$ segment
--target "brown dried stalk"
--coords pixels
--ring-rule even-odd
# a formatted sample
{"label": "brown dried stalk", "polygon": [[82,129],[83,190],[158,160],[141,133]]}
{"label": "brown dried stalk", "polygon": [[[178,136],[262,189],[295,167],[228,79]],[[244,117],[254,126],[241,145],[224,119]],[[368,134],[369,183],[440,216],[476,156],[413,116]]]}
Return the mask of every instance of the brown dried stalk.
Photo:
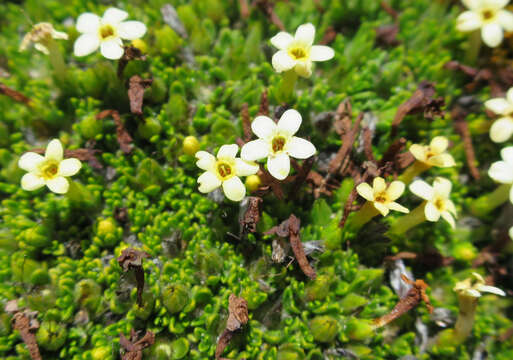
{"label": "brown dried stalk", "polygon": [[130,153],[133,147],[132,141],[133,141],[131,137],[125,128],[123,123],[119,115],[118,111],[114,110],[103,110],[95,117],[98,119],[103,119],[109,116],[113,118],[116,125],[116,132],[117,140],[119,144],[122,151],[126,154]]}
{"label": "brown dried stalk", "polygon": [[274,1],[266,0],[254,0],[252,4],[253,7],[257,7],[269,18],[270,22],[274,24],[276,26],[282,31],[286,30],[282,22],[277,15],[274,10],[275,5]]}
{"label": "brown dried stalk", "polygon": [[130,103],[130,109],[133,114],[139,115],[143,115],[142,109],[144,93],[144,90],[152,85],[153,79],[143,79],[138,75],[134,75],[129,79],[129,84],[128,95]]}
{"label": "brown dried stalk", "polygon": [[250,232],[254,233],[257,230],[256,227],[260,219],[260,206],[263,201],[261,197],[248,197],[248,206],[242,218],[239,220],[243,234]]}
{"label": "brown dried stalk", "polygon": [[266,88],[262,93],[261,95],[259,108],[258,115],[270,116],[269,115],[269,109],[268,92]]}
{"label": "brown dried stalk", "polygon": [[32,360],[42,360],[38,345],[36,339],[35,333],[39,327],[39,323],[37,320],[37,312],[30,311],[27,309],[22,309],[18,307],[18,300],[12,300],[7,302],[5,308],[5,312],[13,315],[13,326],[15,330],[19,331],[20,335],[28,350]]}
{"label": "brown dried stalk", "polygon": [[32,100],[26,96],[19,92],[6,86],[5,84],[1,83],[0,84],[0,94],[1,94],[5,95],[18,102],[20,102],[24,104],[29,106],[32,105]]}
{"label": "brown dried stalk", "polygon": [[218,340],[215,352],[215,359],[220,359],[223,352],[229,343],[235,332],[241,329],[243,325],[247,324],[249,320],[248,311],[248,303],[244,298],[231,294],[229,298],[229,303],[228,308],[229,314],[227,322],[226,328],[221,335]]}
{"label": "brown dried stalk", "polygon": [[120,334],[120,346],[126,351],[121,356],[123,360],[142,360],[142,351],[147,348],[154,344],[155,339],[155,335],[151,331],[147,331],[145,335],[139,340],[137,340],[137,333],[132,328],[130,334],[130,339],[126,339],[126,337],[122,334]]}
{"label": "brown dried stalk", "polygon": [[243,141],[246,143],[250,141],[252,136],[251,123],[251,121],[248,109],[248,105],[249,104],[246,103],[242,104],[241,114],[244,137]]}
{"label": "brown dried stalk", "polygon": [[145,281],[144,274],[144,270],[142,264],[143,258],[149,258],[150,256],[148,253],[138,250],[132,248],[128,248],[123,250],[121,256],[118,257],[117,260],[119,264],[122,268],[124,272],[128,272],[129,270],[133,270],[136,279],[137,287],[137,303],[139,307],[143,307],[142,297]]}
{"label": "brown dried stalk", "polygon": [[453,119],[453,124],[454,128],[459,135],[462,139],[466,157],[467,165],[469,169],[470,173],[475,180],[479,180],[480,176],[479,172],[476,166],[476,161],[474,149],[469,129],[466,121],[466,117],[469,112],[459,105],[455,105],[451,112],[451,115]]}

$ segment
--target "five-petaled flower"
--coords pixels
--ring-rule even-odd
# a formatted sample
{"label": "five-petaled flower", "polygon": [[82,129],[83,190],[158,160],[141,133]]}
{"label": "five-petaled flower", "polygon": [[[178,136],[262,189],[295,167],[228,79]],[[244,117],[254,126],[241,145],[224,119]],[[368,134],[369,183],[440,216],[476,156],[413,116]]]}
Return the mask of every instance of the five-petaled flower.
{"label": "five-petaled flower", "polygon": [[491,140],[497,143],[501,143],[507,141],[513,133],[513,88],[511,88],[507,91],[506,98],[497,98],[491,99],[485,102],[485,107],[501,117],[493,123],[490,129],[490,136]]}
{"label": "five-petaled flower", "polygon": [[306,159],[312,156],[316,150],[314,145],[310,142],[304,139],[294,136],[301,124],[302,120],[301,115],[296,110],[290,109],[284,112],[277,124],[273,120],[266,116],[259,116],[255,118],[251,124],[252,131],[259,137],[259,139],[251,141],[243,146],[241,152],[241,158],[246,161],[252,161],[267,158],[267,167],[270,174],[278,180],[282,180],[286,178],[290,171],[290,160],[289,156],[299,159]]}
{"label": "five-petaled flower", "polygon": [[471,297],[478,298],[482,295],[480,294],[484,292],[502,296],[506,296],[506,293],[502,290],[496,287],[485,285],[485,282],[483,278],[479,273],[472,273],[475,279],[469,278],[457,283],[453,290],[459,294]]}
{"label": "five-petaled flower", "polygon": [[28,152],[23,154],[19,159],[18,166],[22,169],[29,172],[21,178],[21,186],[24,190],[31,191],[38,189],[45,185],[53,192],[60,194],[68,192],[69,184],[67,177],[75,175],[80,169],[82,165],[78,159],[73,158],[63,159],[63,149],[61,143],[58,139],[54,139],[48,144],[44,157],[34,152]]}
{"label": "five-petaled flower", "polygon": [[199,187],[199,191],[203,193],[209,193],[221,186],[227,198],[233,201],[239,201],[243,199],[246,193],[246,188],[238,176],[247,176],[255,174],[259,168],[257,164],[248,162],[236,157],[239,148],[237,144],[222,145],[217,154],[217,159],[211,154],[205,151],[199,151],[194,156],[199,160],[195,163],[198,167],[205,171],[198,179]]}
{"label": "five-petaled flower", "polygon": [[469,9],[458,16],[456,26],[459,31],[468,32],[481,29],[481,35],[484,43],[490,47],[497,47],[502,41],[504,36],[503,31],[513,31],[513,13],[504,9],[510,0],[462,0],[463,4]]}
{"label": "five-petaled flower", "polygon": [[312,24],[309,23],[298,26],[294,37],[290,34],[286,32],[280,32],[271,39],[271,43],[280,50],[272,56],[272,64],[275,70],[279,73],[293,69],[299,75],[303,77],[310,77],[312,72],[312,61],[326,61],[334,58],[334,51],[330,47],[321,45],[312,45],[314,40],[315,32],[315,28]]}
{"label": "five-petaled flower", "polygon": [[448,147],[448,141],[446,137],[438,136],[433,138],[430,145],[426,145],[414,144],[410,146],[409,150],[418,161],[430,167],[434,166],[443,168],[447,167],[451,167],[455,165],[455,161],[451,155],[445,152]]}
{"label": "five-petaled flower", "polygon": [[31,31],[25,35],[20,45],[20,51],[25,51],[32,42],[35,48],[40,51],[47,55],[50,53],[48,47],[50,42],[54,39],[62,39],[67,40],[68,36],[66,33],[57,31],[53,28],[53,25],[49,23],[44,22],[36,24],[32,27]]}
{"label": "five-petaled flower", "polygon": [[[504,184],[513,184],[513,146],[509,146],[501,150],[501,156],[504,161],[498,161],[493,163],[489,169],[488,174],[491,178],[497,182]],[[513,202],[513,186],[512,186],[509,193],[510,202]]]}
{"label": "five-petaled flower", "polygon": [[449,198],[452,187],[452,183],[447,179],[440,177],[436,177],[432,186],[422,180],[416,180],[408,187],[413,193],[426,201],[425,203],[424,212],[426,219],[429,221],[435,222],[439,220],[440,216],[444,219],[454,228],[455,226],[455,221],[453,215],[456,216],[456,210],[454,204]]}
{"label": "five-petaled flower", "polygon": [[375,209],[379,211],[385,217],[389,212],[389,210],[393,210],[405,213],[409,213],[409,210],[403,206],[395,202],[403,193],[406,185],[400,181],[394,181],[387,186],[387,185],[384,179],[380,177],[374,178],[372,187],[367,183],[361,183],[356,188],[358,194],[368,201],[372,203]]}
{"label": "five-petaled flower", "polygon": [[102,18],[92,13],[85,13],[79,16],[76,25],[77,30],[82,34],[76,41],[74,45],[74,52],[75,56],[85,56],[90,54],[100,47],[101,53],[105,58],[116,60],[120,58],[124,52],[121,39],[130,40],[134,40],[143,36],[146,32],[146,27],[142,22],[136,21],[123,21],[128,17],[128,13],[116,8],[108,8],[105,12]]}

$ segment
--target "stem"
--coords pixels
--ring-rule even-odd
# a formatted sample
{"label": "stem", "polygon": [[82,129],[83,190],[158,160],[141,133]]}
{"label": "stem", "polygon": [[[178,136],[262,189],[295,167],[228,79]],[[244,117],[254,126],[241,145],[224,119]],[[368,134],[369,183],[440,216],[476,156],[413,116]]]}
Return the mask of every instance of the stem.
{"label": "stem", "polygon": [[283,73],[280,89],[280,100],[284,102],[289,103],[293,100],[294,96],[294,88],[297,81],[298,76],[294,70],[294,68]]}
{"label": "stem", "polygon": [[61,87],[64,83],[66,78],[67,68],[62,55],[60,51],[56,41],[53,39],[51,37],[47,44],[47,47],[49,51],[49,58],[53,68],[55,77],[61,84]]}
{"label": "stem", "polygon": [[512,184],[502,184],[495,190],[492,193],[486,194],[476,199],[471,203],[470,208],[472,213],[476,216],[482,216],[486,215],[492,211],[499,206],[503,204],[509,200],[509,195]]}
{"label": "stem", "polygon": [[430,168],[430,166],[424,163],[417,160],[414,163],[404,171],[398,179],[399,180],[406,184],[406,185],[410,183],[414,178]]}
{"label": "stem", "polygon": [[405,233],[412,228],[422,223],[426,220],[424,210],[426,203],[426,201],[419,205],[419,206],[409,213],[401,217],[394,222],[387,232],[387,235],[397,235],[395,236],[401,235]]}
{"label": "stem", "polygon": [[482,42],[481,34],[481,30],[476,30],[471,33],[470,36],[467,51],[466,49],[465,60],[466,64],[471,65],[475,65],[476,62],[479,54]]}
{"label": "stem", "polygon": [[457,320],[455,326],[454,330],[455,340],[459,343],[463,342],[467,337],[471,334],[474,322],[475,313],[478,301],[478,298],[462,294],[458,296],[459,304],[459,312]]}
{"label": "stem", "polygon": [[357,231],[367,223],[374,217],[378,215],[379,211],[373,206],[372,202],[367,201],[353,216],[349,225],[349,228],[353,231]]}

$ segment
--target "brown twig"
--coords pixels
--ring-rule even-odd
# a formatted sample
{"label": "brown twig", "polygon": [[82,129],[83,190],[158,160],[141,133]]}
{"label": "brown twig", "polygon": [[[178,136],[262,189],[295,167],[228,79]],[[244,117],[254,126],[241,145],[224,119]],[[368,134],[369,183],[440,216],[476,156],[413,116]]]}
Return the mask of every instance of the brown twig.
{"label": "brown twig", "polygon": [[95,117],[98,119],[103,119],[107,117],[112,117],[116,126],[116,132],[117,140],[119,144],[122,151],[126,154],[130,153],[133,147],[132,140],[131,136],[129,134],[126,130],[117,110],[103,110]]}
{"label": "brown twig", "polygon": [[130,334],[130,339],[126,339],[126,337],[122,334],[120,334],[120,346],[126,351],[122,355],[122,360],[142,360],[142,351],[146,348],[154,344],[155,339],[155,335],[151,331],[147,331],[145,335],[141,339],[137,340],[137,334],[132,328]]}
{"label": "brown twig", "polygon": [[269,116],[269,109],[268,92],[266,88],[262,93],[260,98],[260,102],[258,114],[259,115]]}
{"label": "brown twig", "polygon": [[144,288],[145,281],[144,274],[144,270],[142,264],[144,258],[151,257],[148,253],[131,248],[128,248],[123,250],[121,255],[117,259],[118,263],[122,268],[124,272],[128,272],[129,270],[133,270],[136,279],[137,287],[137,303],[139,307],[143,306],[142,296]]}
{"label": "brown twig", "polygon": [[247,0],[239,0],[239,9],[241,17],[241,18],[246,19],[250,16],[250,12],[249,5]]}
{"label": "brown twig", "polygon": [[475,180],[479,180],[480,176],[479,172],[476,166],[476,161],[474,149],[470,133],[466,119],[468,112],[459,105],[455,105],[451,112],[451,115],[453,119],[453,124],[454,128],[459,135],[462,139],[466,157],[467,165],[469,169],[470,173]]}
{"label": "brown twig", "polygon": [[0,94],[1,94],[5,95],[18,102],[20,102],[28,106],[32,106],[32,100],[26,96],[19,92],[8,87],[4,84],[0,82]]}
{"label": "brown twig", "polygon": [[242,124],[244,136],[244,142],[246,143],[250,141],[252,136],[251,123],[251,121],[248,109],[248,104],[243,102],[241,112]]}
{"label": "brown twig", "polygon": [[253,4],[251,5],[258,7],[269,19],[271,23],[278,27],[281,31],[285,31],[285,27],[282,22],[277,15],[274,10],[275,3],[273,1],[267,0],[254,0]]}
{"label": "brown twig", "polygon": [[397,21],[398,17],[398,12],[390,6],[387,2],[383,1],[382,0],[380,4],[384,11],[388,13],[393,19],[395,21]]}
{"label": "brown twig", "polygon": [[248,309],[248,303],[244,298],[231,294],[229,298],[229,303],[228,308],[229,314],[227,322],[226,328],[221,335],[218,341],[215,352],[215,359],[221,359],[221,356],[224,350],[229,343],[235,332],[241,329],[243,325],[247,324],[249,320]]}
{"label": "brown twig", "polygon": [[129,80],[129,84],[128,95],[130,103],[130,109],[133,114],[139,115],[143,114],[142,110],[144,91],[147,87],[151,86],[153,79],[144,79],[137,75],[133,75]]}

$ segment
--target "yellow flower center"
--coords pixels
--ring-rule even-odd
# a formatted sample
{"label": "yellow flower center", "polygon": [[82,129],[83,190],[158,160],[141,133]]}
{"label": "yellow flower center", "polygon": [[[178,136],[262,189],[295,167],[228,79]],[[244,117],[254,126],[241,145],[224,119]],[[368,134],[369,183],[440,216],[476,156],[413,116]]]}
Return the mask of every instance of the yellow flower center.
{"label": "yellow flower center", "polygon": [[216,167],[217,173],[219,178],[223,181],[227,180],[235,175],[235,172],[233,168],[232,164],[229,163],[225,161],[220,160],[216,162]]}
{"label": "yellow flower center", "polygon": [[102,40],[105,40],[109,38],[114,36],[115,32],[115,29],[109,24],[104,24],[106,25],[102,25],[99,30],[99,34]]}
{"label": "yellow flower center", "polygon": [[47,161],[40,167],[41,175],[45,180],[49,180],[55,178],[58,172],[59,165],[57,162],[53,161]]}
{"label": "yellow flower center", "polygon": [[281,136],[275,136],[272,141],[272,149],[274,153],[276,153],[281,151],[284,149],[286,142],[286,141],[285,137]]}
{"label": "yellow flower center", "polygon": [[489,9],[484,9],[482,10],[481,11],[481,15],[484,21],[490,21],[494,19],[497,12]]}
{"label": "yellow flower center", "polygon": [[373,201],[377,202],[382,203],[384,204],[389,202],[389,198],[387,193],[386,192],[382,192],[377,194],[376,193],[375,200]]}
{"label": "yellow flower center", "polygon": [[290,56],[295,60],[304,60],[308,57],[308,53],[306,49],[304,47],[298,46],[294,46],[296,47],[291,47],[288,51]]}
{"label": "yellow flower center", "polygon": [[437,197],[434,202],[435,207],[441,212],[444,212],[445,210],[445,202],[443,198],[439,197]]}

